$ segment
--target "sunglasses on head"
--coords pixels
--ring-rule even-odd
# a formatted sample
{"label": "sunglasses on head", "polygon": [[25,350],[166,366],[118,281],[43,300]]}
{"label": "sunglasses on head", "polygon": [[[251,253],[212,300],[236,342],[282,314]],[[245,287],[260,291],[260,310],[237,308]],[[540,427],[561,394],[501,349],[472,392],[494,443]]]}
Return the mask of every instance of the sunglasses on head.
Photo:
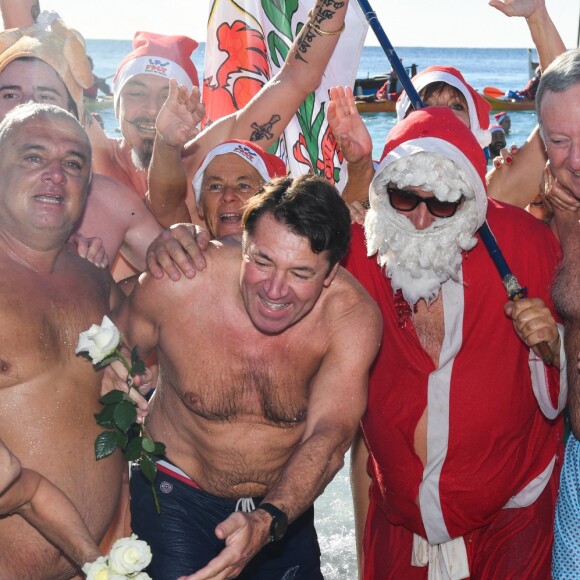
{"label": "sunglasses on head", "polygon": [[403,212],[409,212],[415,209],[421,203],[425,203],[430,214],[439,218],[448,218],[453,216],[463,201],[463,195],[456,201],[452,202],[439,200],[435,197],[426,198],[418,195],[410,191],[393,187],[387,187],[387,191],[391,206],[396,210]]}

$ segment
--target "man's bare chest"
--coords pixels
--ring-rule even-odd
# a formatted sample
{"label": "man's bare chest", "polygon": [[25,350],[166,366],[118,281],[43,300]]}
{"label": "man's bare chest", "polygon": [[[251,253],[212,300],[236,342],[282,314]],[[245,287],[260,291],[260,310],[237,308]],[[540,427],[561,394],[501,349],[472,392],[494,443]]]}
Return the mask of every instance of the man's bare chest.
{"label": "man's bare chest", "polygon": [[73,359],[79,333],[95,323],[100,323],[102,317],[108,310],[108,301],[105,288],[96,284],[91,284],[86,280],[80,280],[74,284],[68,284],[66,278],[63,284],[51,284],[44,280],[25,276],[17,280],[6,279],[0,283],[0,381],[9,383],[14,379],[21,382],[51,366],[65,364]]}
{"label": "man's bare chest", "polygon": [[419,340],[424,349],[429,355],[437,366],[445,332],[443,309],[443,305],[441,295],[434,303],[428,306],[422,301],[418,303],[416,312],[413,317],[413,324]]}
{"label": "man's bare chest", "polygon": [[312,381],[320,365],[323,355],[321,345],[295,332],[292,336],[266,338],[248,333],[240,333],[225,325],[219,335],[210,340],[207,335],[202,343],[189,342],[189,349],[184,343],[178,355],[174,349],[163,349],[160,354],[161,380],[167,380],[180,394],[182,400],[193,412],[210,420],[230,420],[253,417],[258,417],[275,424],[300,422],[304,420]]}

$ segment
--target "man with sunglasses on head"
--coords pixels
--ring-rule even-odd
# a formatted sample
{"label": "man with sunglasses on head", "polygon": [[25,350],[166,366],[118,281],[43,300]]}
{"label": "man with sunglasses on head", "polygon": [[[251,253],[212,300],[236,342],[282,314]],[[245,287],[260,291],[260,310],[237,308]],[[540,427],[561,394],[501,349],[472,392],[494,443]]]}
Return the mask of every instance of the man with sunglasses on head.
{"label": "man with sunglasses on head", "polygon": [[[561,409],[566,402],[564,357],[549,290],[559,258],[559,247],[549,228],[519,208],[487,199],[485,184],[486,159],[472,132],[446,107],[431,107],[414,112],[392,129],[370,188],[370,208],[363,228],[356,224],[346,265],[379,304],[384,321],[383,341],[371,373],[367,410],[361,424],[361,435],[352,446],[352,477],[359,558],[363,579],[488,578],[549,578],[553,519],[562,437]],[[476,230],[487,220],[512,270],[531,297],[508,302],[502,281]],[[546,341],[554,358],[550,365],[541,360],[538,344]]]}

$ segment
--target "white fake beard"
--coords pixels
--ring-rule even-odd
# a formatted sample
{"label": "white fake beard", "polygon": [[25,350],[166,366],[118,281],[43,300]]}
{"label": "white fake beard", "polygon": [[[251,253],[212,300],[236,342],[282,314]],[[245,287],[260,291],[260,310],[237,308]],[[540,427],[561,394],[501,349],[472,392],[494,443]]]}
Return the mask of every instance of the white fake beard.
{"label": "white fake beard", "polygon": [[376,253],[379,266],[384,267],[394,292],[400,289],[406,301],[412,306],[423,298],[429,305],[438,297],[441,285],[449,279],[458,280],[462,262],[462,250],[471,250],[478,241],[473,235],[477,227],[477,214],[474,200],[466,199],[455,215],[450,218],[437,219],[425,230],[416,230],[410,219],[392,209],[387,194],[379,196],[377,206],[368,210],[365,222],[365,232],[367,243],[367,250],[369,257]]}

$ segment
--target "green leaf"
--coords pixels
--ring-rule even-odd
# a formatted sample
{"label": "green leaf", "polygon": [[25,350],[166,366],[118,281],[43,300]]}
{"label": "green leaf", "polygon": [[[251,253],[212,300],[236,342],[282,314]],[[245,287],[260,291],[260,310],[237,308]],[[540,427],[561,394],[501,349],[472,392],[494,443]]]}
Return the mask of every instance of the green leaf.
{"label": "green leaf", "polygon": [[153,440],[147,437],[143,437],[141,443],[143,450],[149,453],[153,453],[155,450],[155,444]]}
{"label": "green leaf", "polygon": [[160,456],[164,454],[165,452],[166,447],[164,443],[160,442],[155,442],[155,448],[153,454],[153,455]]}
{"label": "green leaf", "polygon": [[141,455],[142,449],[141,438],[137,436],[130,439],[124,452],[124,456],[127,461],[136,461]]}
{"label": "green leaf", "polygon": [[121,402],[123,398],[124,393],[119,390],[113,390],[100,398],[100,402],[105,405],[109,405]]}
{"label": "green leaf", "polygon": [[125,449],[127,445],[129,440],[128,435],[124,433],[118,429],[115,430],[117,445],[117,447],[121,449]]}
{"label": "green leaf", "polygon": [[106,428],[111,429],[115,428],[116,426],[113,420],[113,416],[115,405],[106,405],[101,411],[100,413],[94,415],[97,424],[101,426]]}
{"label": "green leaf", "polygon": [[115,406],[113,417],[115,424],[122,432],[126,433],[131,426],[136,421],[137,415],[136,405],[131,401],[123,401]]}
{"label": "green leaf", "polygon": [[133,368],[139,359],[137,348],[137,346],[134,346],[131,351],[131,365]]}
{"label": "green leaf", "polygon": [[292,41],[292,37],[291,20],[298,7],[298,0],[262,0],[262,7],[265,13],[272,24],[278,31]]}
{"label": "green leaf", "polygon": [[142,472],[144,476],[150,483],[154,482],[157,471],[157,466],[155,462],[147,455],[143,455],[139,464],[140,471]]}
{"label": "green leaf", "polygon": [[272,61],[276,66],[276,67],[281,68],[282,64],[285,60],[289,52],[289,48],[280,36],[272,32],[268,36],[268,44],[269,54]]}
{"label": "green leaf", "polygon": [[97,461],[106,457],[112,454],[117,448],[117,442],[116,433],[113,431],[105,431],[100,434],[96,439],[95,444],[95,452]]}

